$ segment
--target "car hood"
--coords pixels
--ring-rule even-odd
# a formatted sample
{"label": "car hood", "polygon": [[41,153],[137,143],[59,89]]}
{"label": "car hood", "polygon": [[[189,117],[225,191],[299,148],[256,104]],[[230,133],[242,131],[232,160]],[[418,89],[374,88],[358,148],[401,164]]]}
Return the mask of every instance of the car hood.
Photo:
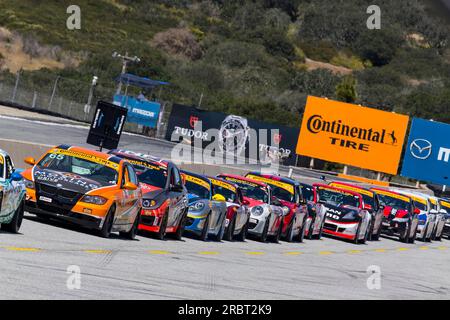
{"label": "car hood", "polygon": [[76,174],[63,172],[47,169],[36,167],[33,172],[33,177],[35,182],[44,184],[56,187],[67,190],[75,191],[81,193],[86,193],[92,190],[100,188],[106,185],[101,185],[101,183],[91,179],[86,178]]}
{"label": "car hood", "polygon": [[[395,218],[404,218],[408,216],[409,214],[410,213],[406,210],[402,209],[397,209],[397,211],[395,215]],[[393,209],[393,207],[387,206],[384,209],[383,213],[386,218],[389,218]]]}
{"label": "car hood", "polygon": [[140,186],[142,190],[143,196],[143,198],[148,199],[154,199],[156,198],[164,192],[164,189],[150,185],[142,183],[140,183]]}
{"label": "car hood", "polygon": [[357,216],[353,216],[356,217],[351,219],[345,218],[344,218],[347,214],[352,213],[357,214],[359,211],[359,209],[355,207],[349,206],[344,206],[346,207],[340,206],[336,206],[331,204],[325,203],[323,203],[324,206],[326,210],[326,213],[332,214],[334,220],[347,220],[345,221],[351,220],[355,220]]}
{"label": "car hood", "polygon": [[243,198],[249,202],[249,203],[248,207],[251,208],[259,205],[263,205],[266,204],[262,201],[247,197],[244,196]]}

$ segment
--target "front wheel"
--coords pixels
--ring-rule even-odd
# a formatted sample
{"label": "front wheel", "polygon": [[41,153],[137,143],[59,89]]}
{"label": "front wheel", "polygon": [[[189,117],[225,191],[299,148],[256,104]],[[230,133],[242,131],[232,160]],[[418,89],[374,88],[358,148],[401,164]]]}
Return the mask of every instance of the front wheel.
{"label": "front wheel", "polygon": [[265,222],[265,223],[262,234],[260,235],[259,240],[264,243],[267,241],[268,232],[269,226],[269,218],[267,218]]}
{"label": "front wheel", "polygon": [[409,235],[411,230],[411,225],[409,221],[405,223],[407,224],[406,225],[403,232],[400,235],[400,240],[405,243],[408,243],[409,239]]}
{"label": "front wheel", "polygon": [[142,210],[139,210],[134,222],[131,228],[128,232],[119,232],[119,235],[124,238],[130,240],[134,240],[137,234],[138,230],[139,223],[140,219],[140,211]]}
{"label": "front wheel", "polygon": [[242,228],[240,233],[238,234],[237,239],[238,241],[242,241],[242,242],[246,240],[246,237],[247,235],[249,222],[247,222]]}
{"label": "front wheel", "polygon": [[200,240],[205,241],[208,239],[209,227],[210,215],[209,213],[206,219],[205,219],[203,228],[200,236]]}
{"label": "front wheel", "polygon": [[273,242],[275,243],[279,243],[280,238],[282,233],[283,223],[281,220],[280,225],[277,233],[273,238]]}
{"label": "front wheel", "polygon": [[306,231],[306,216],[304,220],[298,236],[298,242],[302,243],[304,240],[305,235]]}
{"label": "front wheel", "polygon": [[9,224],[2,224],[1,227],[2,230],[12,233],[18,233],[22,223],[24,214],[24,203],[22,202],[16,210],[12,219]]}
{"label": "front wheel", "polygon": [[166,211],[163,217],[160,225],[159,230],[156,234],[156,238],[160,240],[164,240],[166,233],[167,226],[168,222],[168,217],[169,213],[170,212]]}
{"label": "front wheel", "polygon": [[233,239],[234,234],[236,225],[236,215],[234,215],[231,222],[229,222],[228,226],[224,235],[223,239],[227,241],[232,241]]}
{"label": "front wheel", "polygon": [[186,221],[187,213],[187,209],[183,214],[176,232],[175,235],[175,239],[177,240],[181,240],[184,232]]}
{"label": "front wheel", "polygon": [[293,222],[291,222],[291,223],[286,234],[286,241],[288,242],[292,242],[294,241],[294,237]]}
{"label": "front wheel", "polygon": [[108,212],[102,227],[99,231],[99,235],[104,238],[109,238],[111,233],[114,221],[115,210],[115,206],[113,205]]}

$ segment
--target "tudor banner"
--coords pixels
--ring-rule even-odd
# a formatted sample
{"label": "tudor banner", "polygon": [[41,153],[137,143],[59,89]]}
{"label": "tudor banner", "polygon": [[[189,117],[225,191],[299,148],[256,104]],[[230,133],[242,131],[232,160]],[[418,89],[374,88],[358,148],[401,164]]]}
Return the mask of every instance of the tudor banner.
{"label": "tudor banner", "polygon": [[443,123],[416,118],[414,118],[411,127],[407,147],[406,145],[401,175],[420,180],[445,185],[450,185],[450,125]]}
{"label": "tudor banner", "polygon": [[401,157],[402,149],[409,120],[408,116],[378,110],[347,103],[309,96],[307,102],[296,150],[297,154],[372,170],[392,174],[397,174],[399,162]]}
{"label": "tudor banner", "polygon": [[[174,104],[169,118],[166,136],[166,140],[173,141],[174,136],[182,137],[181,141],[189,144],[193,143],[195,138],[202,141],[201,147],[205,148],[213,142],[217,143],[219,150],[224,153],[235,153],[240,156],[247,158],[270,162],[275,159],[281,163],[287,165],[291,165],[295,164],[295,151],[296,139],[299,133],[299,129],[273,124],[261,122],[235,115],[228,115],[224,113],[207,111],[192,107],[182,105]],[[201,132],[195,128],[197,122],[201,122],[202,125]],[[210,129],[216,129],[217,134],[214,136],[214,131]],[[251,152],[253,150],[257,151],[255,153]]]}

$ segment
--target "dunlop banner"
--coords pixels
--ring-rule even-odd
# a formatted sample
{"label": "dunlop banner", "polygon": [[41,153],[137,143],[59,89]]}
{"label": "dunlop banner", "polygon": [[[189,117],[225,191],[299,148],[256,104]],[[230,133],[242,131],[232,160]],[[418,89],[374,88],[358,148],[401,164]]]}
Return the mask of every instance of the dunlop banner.
{"label": "dunlop banner", "polygon": [[397,174],[401,154],[409,119],[407,116],[327,99],[309,96],[307,102],[296,150],[297,154],[334,162],[345,164],[391,174]]}

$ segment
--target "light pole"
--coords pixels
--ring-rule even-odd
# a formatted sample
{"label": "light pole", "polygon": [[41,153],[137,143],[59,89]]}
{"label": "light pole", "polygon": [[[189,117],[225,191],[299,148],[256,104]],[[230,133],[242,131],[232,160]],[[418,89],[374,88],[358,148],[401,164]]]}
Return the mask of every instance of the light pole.
{"label": "light pole", "polygon": [[[113,58],[117,58],[122,59],[122,68],[121,75],[124,75],[126,72],[126,70],[128,62],[131,62],[138,63],[142,60],[136,56],[132,57],[128,56],[128,52],[127,51],[125,55],[122,55],[116,52],[115,51],[112,55]],[[119,82],[118,87],[116,93],[118,95],[120,95],[122,86],[121,79],[119,79]]]}
{"label": "light pole", "polygon": [[85,115],[84,116],[84,120],[86,120],[87,116],[90,112],[93,95],[95,86],[97,85],[98,78],[97,76],[93,76],[93,77],[90,89],[89,94],[88,100],[84,107],[84,111]]}

